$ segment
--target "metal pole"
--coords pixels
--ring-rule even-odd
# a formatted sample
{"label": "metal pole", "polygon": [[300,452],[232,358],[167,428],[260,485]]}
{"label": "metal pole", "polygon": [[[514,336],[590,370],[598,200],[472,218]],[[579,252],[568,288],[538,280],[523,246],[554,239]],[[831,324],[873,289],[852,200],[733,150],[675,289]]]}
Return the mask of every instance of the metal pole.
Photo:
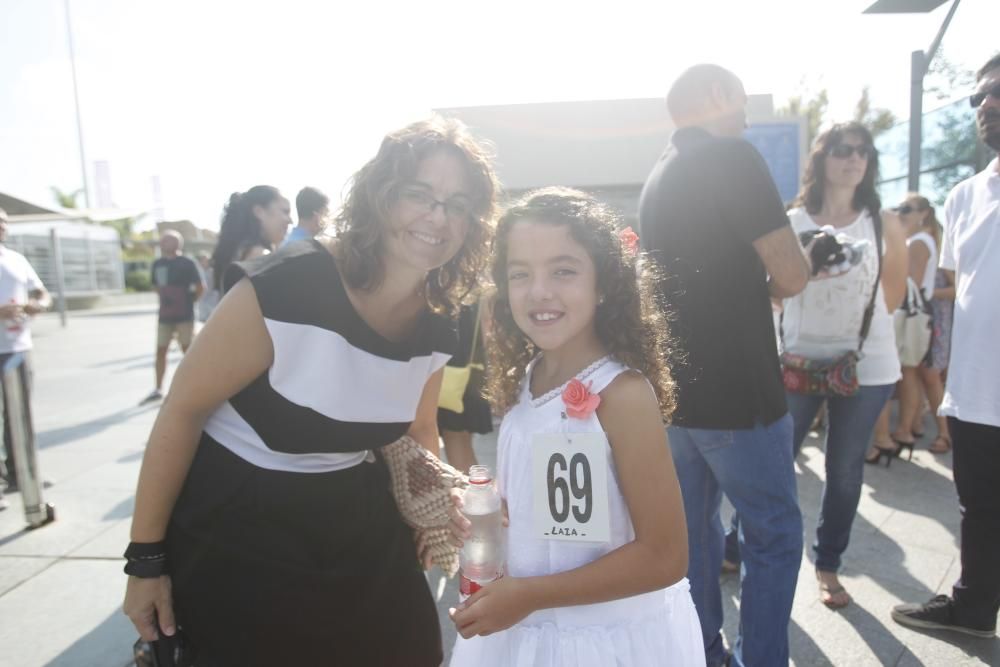
{"label": "metal pole", "polygon": [[924,52],[918,50],[911,53],[910,129],[909,145],[908,186],[908,192],[919,192],[919,181],[921,166],[923,80],[925,72]]}
{"label": "metal pole", "polygon": [[954,0],[954,1],[933,42],[926,52],[926,66],[929,67],[943,38],[958,7],[960,0]]}
{"label": "metal pole", "polygon": [[25,518],[30,528],[37,528],[55,520],[55,511],[53,505],[45,503],[43,495],[43,483],[38,469],[36,445],[29,399],[29,375],[25,353],[16,353],[4,365],[2,371],[2,387],[6,405],[5,416],[8,421],[11,447],[13,451],[14,464],[25,513]]}
{"label": "metal pole", "polygon": [[908,171],[908,188],[910,192],[919,192],[919,183],[921,167],[922,135],[922,102],[924,91],[923,85],[925,76],[958,7],[961,0],[953,0],[951,7],[933,41],[926,52],[914,51],[911,55],[911,85],[910,118],[909,162]]}
{"label": "metal pole", "polygon": [[74,104],[78,136],[79,153],[85,208],[90,209],[89,184],[85,155],[79,99],[72,26],[71,21],[69,0],[64,0],[67,28],[67,37],[72,75]]}
{"label": "metal pole", "polygon": [[60,317],[61,324],[64,328],[67,322],[65,288],[65,282],[60,240],[56,228],[54,227],[50,229],[50,253],[52,258],[54,274],[56,283],[55,287],[56,291],[57,307]]}

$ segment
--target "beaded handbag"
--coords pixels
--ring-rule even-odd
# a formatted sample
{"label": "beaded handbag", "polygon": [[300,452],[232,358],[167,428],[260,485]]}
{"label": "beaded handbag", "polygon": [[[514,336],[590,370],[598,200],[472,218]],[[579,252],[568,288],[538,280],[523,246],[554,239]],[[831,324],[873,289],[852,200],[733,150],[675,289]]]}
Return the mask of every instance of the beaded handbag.
{"label": "beaded handbag", "polygon": [[407,435],[378,450],[385,461],[390,473],[392,493],[404,522],[415,530],[423,532],[433,563],[437,565],[450,577],[457,572],[459,565],[459,549],[448,542],[452,488],[464,489],[469,485],[467,476],[439,459]]}

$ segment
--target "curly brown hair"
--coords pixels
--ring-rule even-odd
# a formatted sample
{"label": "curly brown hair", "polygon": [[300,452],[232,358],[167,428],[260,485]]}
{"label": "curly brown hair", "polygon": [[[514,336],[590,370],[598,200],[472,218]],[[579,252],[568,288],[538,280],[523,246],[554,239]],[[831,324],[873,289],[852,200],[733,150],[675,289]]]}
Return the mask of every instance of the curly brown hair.
{"label": "curly brown hair", "polygon": [[499,219],[493,249],[492,277],[496,290],[493,312],[494,325],[488,340],[489,360],[486,394],[499,414],[504,414],[515,405],[528,362],[538,353],[535,344],[516,326],[510,306],[507,278],[508,237],[516,222],[528,219],[535,223],[567,226],[573,239],[587,251],[595,266],[598,293],[604,297],[596,310],[595,327],[598,338],[608,353],[619,362],[642,373],[652,385],[666,421],[675,408],[675,389],[667,361],[669,336],[667,322],[655,299],[655,280],[652,265],[641,255],[624,246],[620,234],[620,218],[606,206],[584,192],[568,188],[550,187],[531,192],[509,207]]}
{"label": "curly brown hair", "polygon": [[456,255],[444,265],[427,273],[426,294],[429,307],[437,313],[454,314],[459,306],[477,287],[487,264],[499,186],[486,144],[474,138],[461,121],[436,115],[386,135],[377,154],[354,175],[342,206],[335,219],[338,242],[338,257],[345,280],[355,289],[377,289],[384,277],[382,250],[390,209],[398,200],[401,186],[414,177],[421,161],[439,151],[449,151],[464,163],[471,190],[473,212],[462,247]]}

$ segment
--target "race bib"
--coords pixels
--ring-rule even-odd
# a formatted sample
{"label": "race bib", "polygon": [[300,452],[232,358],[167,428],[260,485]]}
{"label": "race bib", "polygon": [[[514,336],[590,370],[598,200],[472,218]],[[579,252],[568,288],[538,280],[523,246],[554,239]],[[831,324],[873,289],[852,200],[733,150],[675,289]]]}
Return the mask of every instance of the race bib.
{"label": "race bib", "polygon": [[574,542],[600,543],[610,541],[609,510],[607,483],[607,439],[604,433],[559,433],[537,434],[532,437],[532,482],[534,501],[533,513],[535,534],[543,539],[563,540]]}

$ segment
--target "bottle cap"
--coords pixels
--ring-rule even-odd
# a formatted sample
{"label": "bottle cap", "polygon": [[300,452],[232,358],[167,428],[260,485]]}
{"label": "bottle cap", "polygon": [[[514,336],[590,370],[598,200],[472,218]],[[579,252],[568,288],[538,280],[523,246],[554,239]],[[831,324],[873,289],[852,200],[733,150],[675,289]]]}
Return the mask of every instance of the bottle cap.
{"label": "bottle cap", "polygon": [[492,480],[492,476],[489,467],[484,465],[475,465],[470,467],[469,476],[470,483],[474,485],[482,485],[489,484]]}

